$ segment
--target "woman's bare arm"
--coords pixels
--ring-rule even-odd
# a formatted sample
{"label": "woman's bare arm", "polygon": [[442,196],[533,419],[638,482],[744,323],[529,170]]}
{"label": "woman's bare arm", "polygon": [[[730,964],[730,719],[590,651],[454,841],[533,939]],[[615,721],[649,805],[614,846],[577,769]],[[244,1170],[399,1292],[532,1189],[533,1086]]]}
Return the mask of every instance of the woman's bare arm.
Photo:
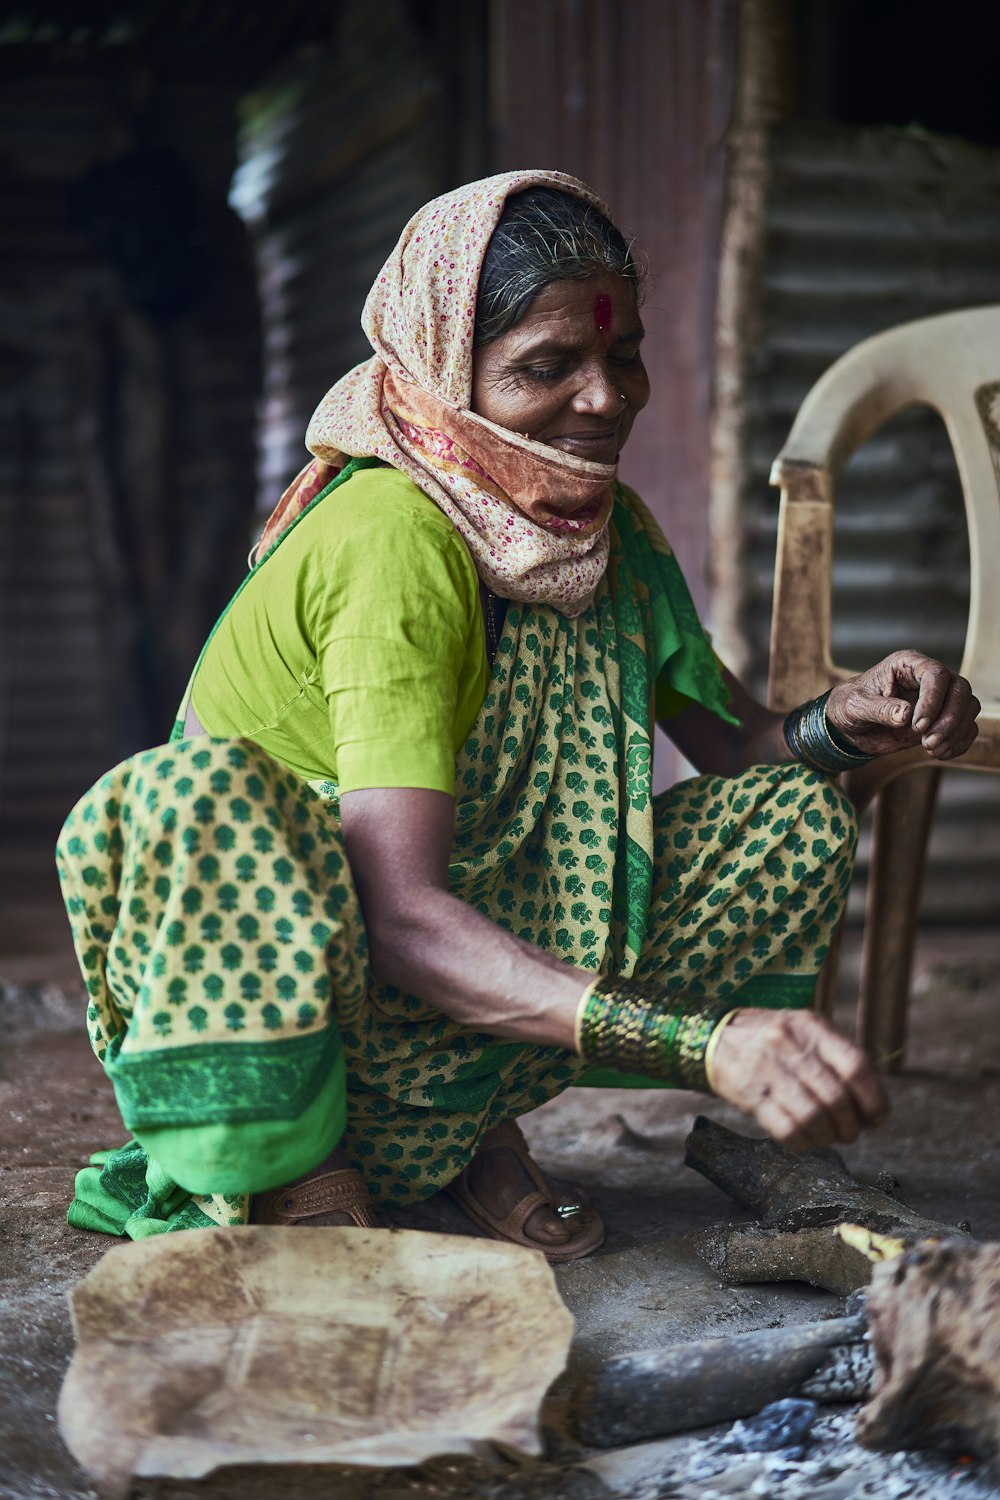
{"label": "woman's bare arm", "polygon": [[582,993],[594,976],[516,938],[448,891],[448,868],[453,836],[454,800],[440,791],[392,788],[348,792],[341,797],[341,819],[346,848],[367,929],[372,972],[379,981],[394,984],[426,1000],[464,1026],[486,1030],[502,1037],[573,1049],[576,1010]]}
{"label": "woman's bare arm", "polygon": [[685,757],[702,773],[732,777],[756,764],[779,764],[793,759],[782,732],[784,716],[769,710],[752,697],[733,674],[723,668],[724,679],[729,693],[731,711],[738,720],[738,724],[728,724],[702,705],[694,705],[675,717],[662,722],[661,726]]}
{"label": "woman's bare arm", "polygon": [[[949,760],[967,751],[978,733],[975,720],[981,708],[967,681],[942,665],[916,651],[896,651],[871,668],[833,689],[827,704],[827,722],[848,741],[869,754],[882,755],[921,744],[932,758]],[[754,764],[782,764],[793,758],[783,736],[784,715],[769,710],[752,697],[728,669],[723,671],[733,713],[741,722],[729,725],[698,704],[660,725],[686,757],[701,772],[733,777]]]}
{"label": "woman's bare arm", "polygon": [[[372,972],[377,979],[394,984],[426,1000],[464,1026],[517,1040],[573,1049],[576,1012],[583,992],[593,977],[512,936],[448,891],[447,878],[453,828],[453,800],[437,790],[376,789],[345,793],[340,801],[344,839],[367,929]],[[794,1147],[850,1140],[885,1111],[884,1093],[862,1054],[813,1014],[798,1014],[791,1023],[783,1012],[743,1011],[721,1036],[713,1069],[718,1093],[753,1114],[776,1138]]]}

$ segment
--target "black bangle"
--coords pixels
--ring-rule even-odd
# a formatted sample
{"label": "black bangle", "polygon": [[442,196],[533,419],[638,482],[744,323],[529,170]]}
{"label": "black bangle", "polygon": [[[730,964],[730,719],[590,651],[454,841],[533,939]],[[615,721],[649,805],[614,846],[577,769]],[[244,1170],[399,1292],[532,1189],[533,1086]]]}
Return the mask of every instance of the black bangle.
{"label": "black bangle", "polygon": [[658,1079],[673,1086],[709,1092],[705,1059],[710,1038],[720,1023],[732,1010],[731,1001],[697,1002],[682,999],[653,982],[608,977],[598,980],[583,996],[577,1026],[579,1052],[586,1061]]}
{"label": "black bangle", "polygon": [[875,758],[851,745],[831,729],[826,717],[826,705],[832,689],[822,695],[790,711],[784,720],[783,731],[786,743],[795,758],[815,770],[832,775],[864,765]]}

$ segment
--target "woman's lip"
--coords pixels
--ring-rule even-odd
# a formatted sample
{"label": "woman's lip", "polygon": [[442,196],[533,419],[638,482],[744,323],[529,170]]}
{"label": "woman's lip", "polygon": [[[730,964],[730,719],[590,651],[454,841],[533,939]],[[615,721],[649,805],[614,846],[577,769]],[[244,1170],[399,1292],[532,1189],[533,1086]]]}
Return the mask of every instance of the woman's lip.
{"label": "woman's lip", "polygon": [[619,448],[619,430],[617,426],[607,432],[595,433],[563,434],[548,440],[549,445],[586,455],[595,452],[610,452],[616,456]]}

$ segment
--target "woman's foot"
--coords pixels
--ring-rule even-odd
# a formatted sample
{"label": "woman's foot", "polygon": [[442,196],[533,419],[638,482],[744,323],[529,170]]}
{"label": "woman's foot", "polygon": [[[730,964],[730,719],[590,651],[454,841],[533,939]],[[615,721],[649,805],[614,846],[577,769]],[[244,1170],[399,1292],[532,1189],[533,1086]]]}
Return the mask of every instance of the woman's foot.
{"label": "woman's foot", "polygon": [[345,1151],[338,1147],[319,1166],[282,1187],[253,1195],[249,1223],[286,1226],[329,1227],[353,1226],[374,1228],[379,1226],[362,1176],[350,1165]]}
{"label": "woman's foot", "polygon": [[[504,1219],[527,1197],[538,1190],[514,1151],[506,1147],[492,1147],[484,1141],[466,1171],[465,1184],[477,1202],[496,1219]],[[566,1245],[572,1237],[572,1229],[564,1218],[560,1218],[548,1203],[541,1203],[531,1211],[524,1223],[524,1231],[528,1238],[537,1241],[541,1247],[548,1248]]]}
{"label": "woman's foot", "polygon": [[553,1263],[580,1258],[596,1249],[604,1239],[604,1225],[582,1195],[552,1188],[529,1155],[526,1141],[515,1121],[486,1132],[471,1163],[447,1189],[477,1226],[492,1237],[538,1249]]}

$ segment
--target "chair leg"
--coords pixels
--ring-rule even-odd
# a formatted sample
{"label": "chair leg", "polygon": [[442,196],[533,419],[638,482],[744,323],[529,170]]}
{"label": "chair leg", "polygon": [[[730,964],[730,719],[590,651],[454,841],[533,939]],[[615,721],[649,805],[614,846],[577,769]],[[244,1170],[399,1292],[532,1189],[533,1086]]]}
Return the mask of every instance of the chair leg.
{"label": "chair leg", "polygon": [[883,1072],[899,1072],[903,1060],[914,937],[926,847],[941,771],[920,769],[915,775],[903,774],[884,785],[875,802],[857,1024],[858,1042]]}
{"label": "chair leg", "polygon": [[817,1014],[827,1020],[831,1019],[833,1013],[840,963],[842,939],[846,919],[843,915],[832,935],[828,953],[817,978],[813,1007]]}

